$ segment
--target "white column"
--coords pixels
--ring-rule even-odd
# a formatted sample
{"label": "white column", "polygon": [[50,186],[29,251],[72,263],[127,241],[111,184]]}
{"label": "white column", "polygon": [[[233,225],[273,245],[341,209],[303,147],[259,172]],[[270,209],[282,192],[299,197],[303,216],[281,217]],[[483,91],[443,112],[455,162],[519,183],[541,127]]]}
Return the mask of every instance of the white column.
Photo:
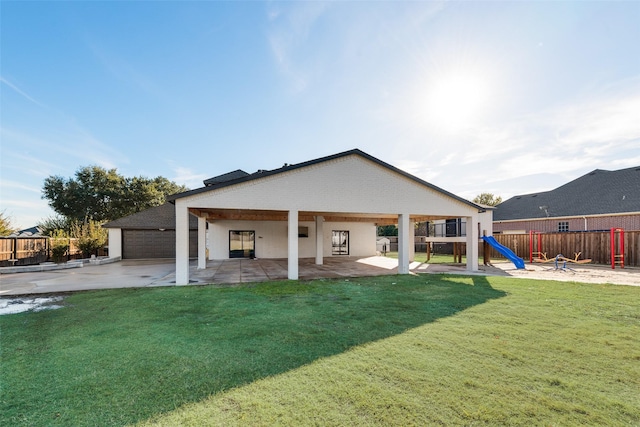
{"label": "white column", "polygon": [[415,259],[415,221],[414,221],[409,220],[409,237],[410,238],[409,245],[409,262],[413,262]]}
{"label": "white column", "polygon": [[176,221],[176,285],[185,285],[189,283],[189,214],[186,202],[182,202],[181,200],[177,200],[175,205]]}
{"label": "white column", "polygon": [[299,275],[298,274],[298,210],[290,210],[288,214],[288,279],[293,280],[298,280]]}
{"label": "white column", "polygon": [[109,228],[108,231],[108,254],[110,258],[122,258],[122,230],[119,228]]}
{"label": "white column", "polygon": [[466,267],[467,271],[478,271],[478,241],[479,237],[478,226],[478,216],[476,215],[471,217],[466,217]]}
{"label": "white column", "polygon": [[323,265],[323,236],[324,238],[323,230],[324,216],[315,216],[316,238],[316,254],[315,265]]}
{"label": "white column", "polygon": [[398,217],[398,274],[409,274],[409,251],[410,234],[409,229],[410,227],[409,214],[400,214]]}
{"label": "white column", "polygon": [[206,217],[198,217],[198,269],[206,269]]}

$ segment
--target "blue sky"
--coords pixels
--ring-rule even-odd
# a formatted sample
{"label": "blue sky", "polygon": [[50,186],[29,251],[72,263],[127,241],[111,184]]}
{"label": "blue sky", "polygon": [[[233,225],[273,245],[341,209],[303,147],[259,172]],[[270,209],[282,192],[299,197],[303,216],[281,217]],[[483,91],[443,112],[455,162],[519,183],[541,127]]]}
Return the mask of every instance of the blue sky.
{"label": "blue sky", "polygon": [[594,169],[620,169],[640,164],[640,2],[523,2],[417,2],[206,2],[89,2],[16,2],[0,1],[1,37],[0,70],[1,142],[0,208],[19,227],[29,227],[53,213],[41,197],[42,180],[51,175],[71,177],[78,168],[93,164],[116,169],[125,176],[163,176],[195,189],[203,179],[240,168],[248,172],[275,168],[357,148],[469,200],[483,191],[506,197],[554,188]]}

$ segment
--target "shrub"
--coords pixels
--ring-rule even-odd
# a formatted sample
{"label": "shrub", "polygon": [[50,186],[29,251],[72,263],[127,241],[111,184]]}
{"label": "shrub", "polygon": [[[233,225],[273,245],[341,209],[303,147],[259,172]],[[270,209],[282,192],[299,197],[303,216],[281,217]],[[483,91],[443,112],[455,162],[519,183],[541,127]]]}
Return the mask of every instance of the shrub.
{"label": "shrub", "polygon": [[84,257],[89,257],[106,244],[108,236],[108,231],[101,227],[101,223],[91,220],[84,223],[76,223],[72,225],[71,229],[72,236],[77,239],[77,246],[82,252]]}
{"label": "shrub", "polygon": [[64,261],[69,249],[70,244],[68,235],[62,230],[56,229],[51,232],[50,244],[51,256],[54,262],[58,263],[62,263]]}

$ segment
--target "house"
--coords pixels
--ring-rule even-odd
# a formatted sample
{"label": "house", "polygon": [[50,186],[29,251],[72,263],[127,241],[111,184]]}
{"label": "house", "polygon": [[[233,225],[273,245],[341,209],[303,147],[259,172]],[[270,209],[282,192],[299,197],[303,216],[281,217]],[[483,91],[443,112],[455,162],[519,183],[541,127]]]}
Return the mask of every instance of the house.
{"label": "house", "polygon": [[532,231],[549,232],[588,231],[607,230],[614,228],[622,228],[628,230],[640,230],[640,166],[612,171],[597,169],[551,191],[515,196],[498,205],[493,216],[493,233],[518,234]]}
{"label": "house", "polygon": [[[315,258],[316,264],[322,264],[325,257],[342,256],[371,256],[376,254],[376,229],[378,225],[399,224],[399,273],[408,273],[413,253],[414,223],[419,222],[463,217],[467,224],[467,235],[450,238],[467,244],[467,269],[478,270],[478,231],[491,226],[491,212],[478,205],[450,193],[354,148],[354,150],[271,170],[260,170],[251,174],[238,170],[206,180],[203,187],[172,196],[168,200],[175,205],[175,232],[176,284],[189,283],[189,259],[193,241],[189,236],[194,219],[197,224],[197,268],[205,269],[207,259],[252,258],[287,258],[289,279],[298,279],[298,258]],[[120,256],[127,245],[126,232],[110,231],[110,256]],[[117,226],[127,225],[133,220],[124,218],[104,225],[112,230]],[[157,229],[157,225],[149,223],[149,229]]]}
{"label": "house", "polygon": [[43,230],[38,226],[34,226],[29,228],[13,232],[7,237],[44,237]]}

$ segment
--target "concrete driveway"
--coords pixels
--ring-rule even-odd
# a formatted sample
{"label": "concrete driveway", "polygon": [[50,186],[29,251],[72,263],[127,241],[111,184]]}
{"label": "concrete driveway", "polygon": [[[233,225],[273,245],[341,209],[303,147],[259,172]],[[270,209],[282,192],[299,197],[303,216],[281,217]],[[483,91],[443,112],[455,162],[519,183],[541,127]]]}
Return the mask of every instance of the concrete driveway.
{"label": "concrete driveway", "polygon": [[[107,289],[136,287],[175,286],[175,260],[171,259],[128,260],[102,265],[85,264],[82,268],[36,272],[29,272],[0,275],[0,297],[4,296],[69,292],[84,290]],[[287,259],[232,259],[230,260],[208,261],[206,270],[198,270],[196,261],[190,262],[190,282],[196,284],[224,284],[245,283],[287,279]],[[314,259],[299,259],[300,280],[323,278],[355,277],[397,274],[397,260],[392,258],[378,257],[359,258],[355,257],[327,257],[323,265],[315,265]],[[421,264],[412,262],[411,269],[417,269]]]}
{"label": "concrete driveway", "polygon": [[158,260],[125,260],[109,264],[99,265],[86,264],[81,268],[35,272],[4,274],[0,275],[0,296],[66,292],[84,290],[123,288],[132,287],[163,286],[172,285],[171,280],[175,281],[175,259],[160,259]]}

